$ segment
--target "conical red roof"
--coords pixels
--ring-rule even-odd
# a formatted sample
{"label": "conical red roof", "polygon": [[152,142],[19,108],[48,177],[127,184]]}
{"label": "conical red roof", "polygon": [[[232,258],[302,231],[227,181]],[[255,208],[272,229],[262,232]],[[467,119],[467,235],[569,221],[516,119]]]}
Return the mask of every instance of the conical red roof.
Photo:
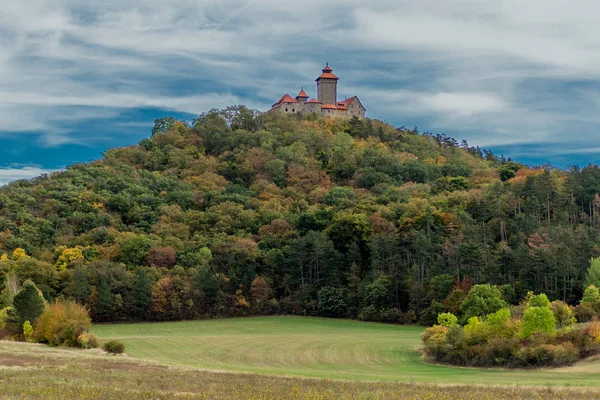
{"label": "conical red roof", "polygon": [[309,97],[303,89],[301,89],[301,90],[297,96],[296,95],[297,100],[299,98],[307,98]]}
{"label": "conical red roof", "polygon": [[327,64],[325,68],[321,71],[323,72],[317,79],[317,81],[321,79],[339,79],[337,76],[332,73],[332,69],[330,68],[328,64]]}

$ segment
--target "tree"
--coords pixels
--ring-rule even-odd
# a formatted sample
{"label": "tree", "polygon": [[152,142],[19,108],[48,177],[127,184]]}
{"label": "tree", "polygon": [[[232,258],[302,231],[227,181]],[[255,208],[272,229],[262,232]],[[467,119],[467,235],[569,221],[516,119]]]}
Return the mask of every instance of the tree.
{"label": "tree", "polygon": [[95,312],[95,316],[98,321],[105,321],[109,319],[111,315],[113,301],[113,297],[111,292],[111,288],[110,284],[106,280],[102,280],[98,288],[97,293],[96,301],[94,310]]}
{"label": "tree", "polygon": [[161,134],[173,127],[176,121],[175,118],[171,117],[162,117],[164,118],[159,118],[154,121],[154,124],[152,130],[152,136],[156,135],[157,134]]}
{"label": "tree", "polygon": [[524,311],[521,329],[521,338],[528,339],[535,333],[542,332],[546,332],[550,333],[555,331],[556,323],[554,315],[549,307],[529,307]]}
{"label": "tree", "polygon": [[56,346],[61,346],[80,347],[80,337],[87,332],[91,324],[91,320],[87,309],[83,306],[69,300],[61,301],[57,299],[54,303],[46,306],[35,327],[34,333],[34,337],[37,341],[50,344]]}
{"label": "tree", "polygon": [[334,318],[345,317],[347,308],[345,291],[343,288],[329,287],[323,287],[318,293],[317,308],[320,316]]}
{"label": "tree", "polygon": [[507,306],[506,302],[504,301],[498,287],[493,287],[489,284],[480,284],[473,286],[460,306],[461,317],[461,321],[466,322],[470,318],[475,316],[480,317],[484,317],[489,314],[493,313]]}
{"label": "tree", "polygon": [[133,291],[132,311],[135,317],[140,318],[145,318],[152,305],[151,282],[145,270],[141,268],[137,270]]}
{"label": "tree", "polygon": [[15,296],[13,300],[13,306],[18,319],[16,322],[21,328],[26,320],[33,321],[35,322],[44,310],[45,305],[45,301],[43,296],[35,284],[31,280],[27,280],[23,284],[20,290]]}
{"label": "tree", "polygon": [[584,288],[587,288],[591,286],[600,287],[600,257],[592,257],[590,260],[590,265],[588,269],[586,274],[586,278],[584,284]]}
{"label": "tree", "polygon": [[258,276],[251,282],[249,293],[249,298],[252,305],[256,310],[260,312],[269,299],[271,295],[271,289],[269,285],[265,280]]}
{"label": "tree", "polygon": [[172,247],[169,246],[165,247],[152,247],[150,250],[147,262],[147,264],[151,266],[162,267],[170,269],[177,263],[177,258],[175,250]]}

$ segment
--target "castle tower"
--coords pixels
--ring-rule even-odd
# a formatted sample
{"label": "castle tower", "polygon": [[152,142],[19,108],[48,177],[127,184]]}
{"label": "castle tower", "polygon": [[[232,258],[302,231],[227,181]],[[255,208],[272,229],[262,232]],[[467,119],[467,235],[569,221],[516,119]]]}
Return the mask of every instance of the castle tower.
{"label": "castle tower", "polygon": [[320,77],[316,79],[317,85],[317,97],[318,101],[324,104],[330,104],[337,105],[337,81],[340,79],[332,73],[332,70],[327,63],[326,67],[321,71],[323,72]]}
{"label": "castle tower", "polygon": [[303,89],[302,87],[301,90],[297,96],[296,97],[296,101],[297,99],[299,103],[302,104],[306,103],[309,97]]}

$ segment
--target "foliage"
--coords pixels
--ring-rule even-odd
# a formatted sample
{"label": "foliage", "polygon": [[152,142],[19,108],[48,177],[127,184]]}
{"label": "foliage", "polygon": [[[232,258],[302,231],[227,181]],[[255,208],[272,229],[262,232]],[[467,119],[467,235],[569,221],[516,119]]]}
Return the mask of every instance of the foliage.
{"label": "foliage", "polygon": [[39,318],[35,326],[34,338],[39,342],[46,343],[55,346],[79,347],[82,343],[79,339],[81,335],[86,334],[91,324],[91,320],[87,309],[73,301],[67,300],[63,301],[57,300],[54,303],[46,305],[45,310]]}
{"label": "foliage", "polygon": [[557,300],[550,303],[550,308],[554,315],[558,329],[569,327],[573,325],[577,322],[574,311],[569,305],[561,301]]}
{"label": "foliage", "polygon": [[[593,258],[599,256],[600,168],[593,165],[566,171],[547,167],[531,168],[447,137],[389,125],[377,120],[350,120],[262,113],[240,105],[202,113],[191,125],[170,117],[156,119],[151,135],[135,146],[108,149],[101,160],[67,167],[65,171],[0,187],[0,306],[9,306],[19,286],[30,278],[48,300],[67,297],[87,306],[94,321],[169,320],[278,313],[318,314],[319,291],[324,288],[343,289],[346,317],[372,320],[435,323],[438,312],[453,312],[464,325],[471,316],[495,312],[531,290],[574,305],[581,299],[588,266],[593,281]],[[590,319],[600,315],[600,303],[582,302],[576,312]],[[258,276],[268,285],[269,299],[263,301],[256,285],[253,296],[250,287]],[[499,302],[494,290],[469,292],[473,284],[488,282],[501,293]]]}
{"label": "foliage", "polygon": [[534,333],[543,332],[551,333],[555,331],[556,325],[556,320],[552,311],[549,307],[529,307],[524,312],[522,322],[521,338],[530,338]]}
{"label": "foliage", "polygon": [[320,316],[337,318],[346,316],[347,306],[345,300],[346,297],[344,289],[332,287],[323,287],[318,294],[318,299],[317,308]]}
{"label": "foliage", "polygon": [[107,342],[101,347],[107,352],[113,354],[120,354],[124,352],[125,347],[124,343],[121,342],[116,340],[111,340]]}
{"label": "foliage", "polygon": [[548,307],[550,306],[550,302],[547,296],[543,293],[542,293],[538,295],[532,294],[529,298],[528,303],[528,307]]}
{"label": "foliage", "polygon": [[14,322],[21,328],[26,321],[34,321],[34,323],[43,312],[45,305],[45,301],[43,296],[35,284],[31,280],[27,280],[23,284],[21,288],[14,298],[13,303],[14,310],[18,319]]}
{"label": "foliage", "polygon": [[85,349],[97,348],[98,346],[98,340],[95,334],[91,333],[84,333],[78,337],[78,347]]}
{"label": "foliage", "polygon": [[469,318],[476,316],[481,317],[499,310],[506,307],[506,303],[503,299],[501,294],[497,287],[493,287],[488,284],[474,285],[460,305],[461,319],[463,321],[468,321]]}
{"label": "foliage", "polygon": [[458,321],[457,317],[454,315],[450,313],[440,313],[437,320],[439,325],[446,326],[444,327],[450,328],[456,325],[457,325]]}
{"label": "foliage", "polygon": [[30,321],[26,320],[23,325],[23,335],[25,339],[25,341],[29,342],[32,341],[34,331]]}
{"label": "foliage", "polygon": [[584,288],[587,288],[591,286],[600,287],[600,257],[592,257],[590,260],[590,265],[587,270],[586,277],[584,283]]}

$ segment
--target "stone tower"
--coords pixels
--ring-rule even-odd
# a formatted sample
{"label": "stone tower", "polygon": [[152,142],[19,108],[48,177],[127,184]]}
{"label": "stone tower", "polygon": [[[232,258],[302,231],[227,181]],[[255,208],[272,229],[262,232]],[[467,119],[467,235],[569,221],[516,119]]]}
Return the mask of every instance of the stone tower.
{"label": "stone tower", "polygon": [[326,67],[321,71],[323,72],[320,77],[316,79],[317,85],[317,100],[323,104],[330,104],[337,105],[337,82],[339,78],[331,72],[332,70],[327,63]]}

